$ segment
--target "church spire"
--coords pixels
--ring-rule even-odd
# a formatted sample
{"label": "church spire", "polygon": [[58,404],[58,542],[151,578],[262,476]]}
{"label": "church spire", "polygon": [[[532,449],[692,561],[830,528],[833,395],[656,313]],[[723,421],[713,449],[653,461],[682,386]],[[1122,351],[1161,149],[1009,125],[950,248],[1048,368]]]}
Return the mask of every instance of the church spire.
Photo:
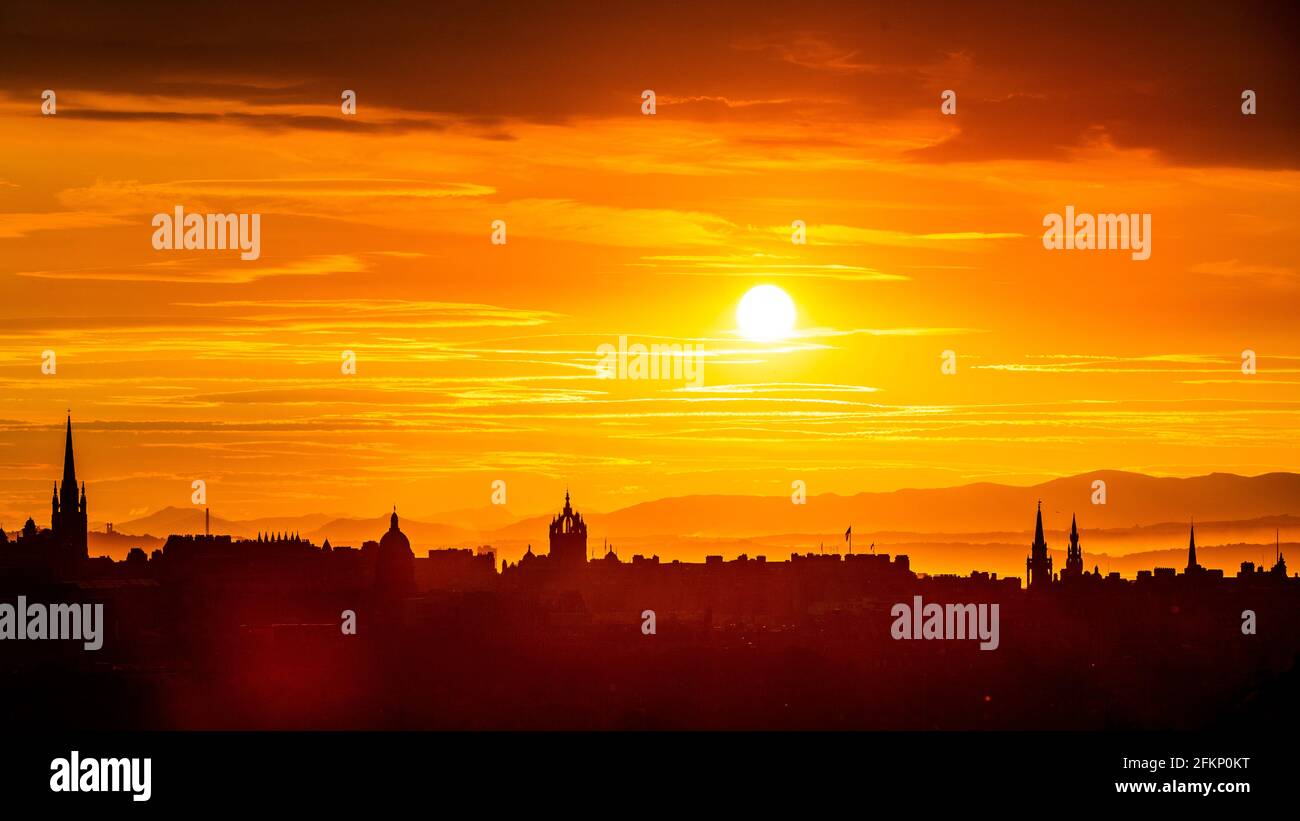
{"label": "church spire", "polygon": [[51,527],[61,552],[70,560],[79,561],[87,558],[87,528],[86,501],[84,485],[79,489],[76,477],[70,412],[65,425],[65,450],[62,482],[56,486],[57,504],[52,503],[52,516]]}
{"label": "church spire", "polygon": [[1041,500],[1039,500],[1036,520],[1034,541],[1031,546],[1030,555],[1025,563],[1029,586],[1035,588],[1050,584],[1053,580],[1052,571],[1052,560],[1049,554],[1044,532],[1041,510]]}
{"label": "church spire", "polygon": [[67,418],[66,429],[63,480],[65,486],[69,486],[75,489],[77,484],[75,472],[71,424],[70,413]]}
{"label": "church spire", "polygon": [[1080,577],[1084,574],[1081,548],[1079,542],[1079,535],[1077,525],[1077,516],[1072,513],[1072,519],[1065,568],[1060,576],[1064,579],[1068,577],[1072,579]]}
{"label": "church spire", "polygon": [[75,510],[77,506],[77,486],[70,414],[67,418],[65,440],[65,451],[62,482],[59,488],[64,510]]}
{"label": "church spire", "polygon": [[1188,560],[1187,569],[1191,570],[1198,567],[1194,537],[1194,521],[1192,521],[1189,537]]}
{"label": "church spire", "polygon": [[59,487],[60,507],[61,514],[65,515],[78,512],[80,505],[79,495],[76,477],[70,414],[67,419],[65,437],[65,451],[62,482]]}

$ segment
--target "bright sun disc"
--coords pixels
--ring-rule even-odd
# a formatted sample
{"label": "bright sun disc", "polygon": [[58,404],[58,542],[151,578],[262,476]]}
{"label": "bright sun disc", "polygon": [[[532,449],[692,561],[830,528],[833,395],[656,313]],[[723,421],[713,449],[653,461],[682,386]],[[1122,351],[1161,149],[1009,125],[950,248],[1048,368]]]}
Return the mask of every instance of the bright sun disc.
{"label": "bright sun disc", "polygon": [[743,337],[756,341],[773,341],[787,337],[793,329],[795,320],[795,309],[792,299],[780,288],[773,285],[759,285],[749,290],[742,298],[736,312],[737,325]]}

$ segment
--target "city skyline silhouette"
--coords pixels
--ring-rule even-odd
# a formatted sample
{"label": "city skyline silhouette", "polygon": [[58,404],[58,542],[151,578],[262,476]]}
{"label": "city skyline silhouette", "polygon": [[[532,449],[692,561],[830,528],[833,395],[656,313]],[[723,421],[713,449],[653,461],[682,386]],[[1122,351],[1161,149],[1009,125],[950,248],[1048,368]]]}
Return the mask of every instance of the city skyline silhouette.
{"label": "city skyline silhouette", "polygon": [[[1011,729],[1194,728],[1228,720],[1272,680],[1293,680],[1300,644],[1300,579],[1289,574],[1279,540],[1271,565],[1243,562],[1234,575],[1201,566],[1191,528],[1183,566],[1143,569],[1132,581],[1085,565],[1076,521],[1064,563],[1053,572],[1039,506],[1023,579],[984,572],[917,574],[906,554],[815,552],[685,562],[590,545],[587,523],[568,495],[544,535],[516,561],[500,558],[491,547],[414,550],[394,506],[385,532],[356,546],[312,542],[284,530],[241,539],[217,533],[169,535],[160,550],[131,549],[123,561],[89,555],[85,531],[91,491],[79,486],[71,421],[66,422],[63,480],[52,501],[49,528],[29,520],[17,534],[0,538],[0,600],[13,593],[21,608],[46,596],[96,604],[106,614],[108,639],[94,655],[23,640],[4,644],[15,696],[56,670],[66,686],[111,659],[107,715],[60,718],[122,728],[708,728]],[[503,671],[522,667],[551,711],[539,716],[530,697],[501,710]],[[657,666],[691,661],[714,671],[712,682],[634,684]],[[803,670],[788,666],[791,652],[828,677],[798,709],[775,709],[792,687],[809,685]],[[324,673],[346,685],[329,695],[265,688],[273,680],[306,681]],[[184,682],[213,675],[226,700],[216,714]],[[13,616],[0,611],[0,638],[60,638],[13,631]],[[45,693],[19,722],[50,721]],[[573,675],[594,676],[584,687],[561,687]],[[757,690],[742,683],[758,669],[767,671]],[[1065,680],[1074,680],[1070,704],[1057,700]],[[883,687],[874,675],[882,668],[898,680]],[[445,664],[454,661],[462,673],[446,678]],[[1112,689],[1127,681],[1125,698]]]}
{"label": "city skyline silhouette", "polygon": [[804,814],[818,801],[856,806],[868,794],[903,812],[1025,812],[1143,802],[1138,793],[1195,795],[1240,816],[1250,798],[1286,802],[1298,763],[1285,744],[1300,724],[1300,245],[1300,5],[969,2],[498,2],[282,4],[231,0],[217,7],[140,0],[128,6],[44,0],[0,8],[0,595],[0,807],[19,817],[145,807],[360,816],[464,794],[528,813],[562,781],[582,779],[589,804],[617,806],[631,787],[645,813],[674,813],[710,797],[735,814]]}
{"label": "city skyline silhouette", "polygon": [[[744,514],[748,538],[731,545],[730,534],[718,533],[719,548],[696,544],[692,555],[674,550],[673,534],[638,530],[639,521],[618,521],[623,511],[597,515],[597,522],[611,521],[602,538],[629,542],[634,547],[648,546],[667,557],[697,561],[712,553],[736,555],[757,550],[779,554],[786,548],[802,549],[816,541],[822,553],[829,533],[806,532],[810,528],[834,526],[822,510],[824,502],[813,495],[811,506],[805,498],[797,505],[777,497],[747,499],[751,503],[763,503],[765,510],[751,506]],[[1274,485],[1261,491],[1260,483],[1252,485],[1249,477],[1192,477],[1203,481],[1236,480],[1238,487],[1225,491],[1219,488],[1219,515],[1223,518],[1223,510],[1234,510],[1235,499],[1248,493],[1255,506],[1245,511],[1248,521],[1202,519],[1202,531],[1217,535],[1217,549],[1211,548],[1209,566],[1231,572],[1243,559],[1262,564],[1268,557],[1265,542],[1248,543],[1248,539],[1271,534],[1276,548],[1284,541],[1283,528],[1294,528],[1300,520],[1300,474],[1273,474],[1254,478]],[[1093,539],[1099,531],[1112,552],[1089,550],[1092,560],[1110,565],[1118,562],[1122,576],[1133,577],[1135,562],[1169,560],[1170,542],[1186,536],[1178,531],[1186,526],[1157,516],[1128,528],[1107,528],[1093,524],[1100,518],[1104,523],[1142,516],[1131,504],[1123,506],[1117,517],[1110,512],[1105,501],[1097,505],[1095,476],[1122,477],[1115,471],[1099,471],[1067,479],[1073,486],[1041,485],[1019,488],[1004,486],[996,488],[1005,499],[1007,493],[1018,494],[1022,500],[1040,496],[1048,487],[1057,505],[1068,499],[1081,503]],[[85,507],[85,481],[81,481],[79,506],[74,462],[72,456],[72,413],[66,417],[63,453],[63,479],[55,484],[55,525],[60,521],[59,506],[86,521],[74,523],[73,528],[87,531],[96,554],[122,559],[136,538],[138,546],[158,546],[170,533],[210,533],[211,507],[207,505],[170,508],[140,519],[115,523],[88,518]],[[504,548],[496,551],[504,556],[522,555],[544,516],[513,516],[503,504],[499,512],[486,508],[503,527],[473,529],[455,517],[481,511],[452,511],[450,516],[433,515],[434,522],[419,522],[420,529],[434,532],[426,547],[475,546],[481,540],[499,541]],[[965,572],[982,568],[961,566],[959,562],[985,562],[1006,575],[1010,560],[1001,555],[990,556],[971,551],[964,558],[931,556],[921,538],[925,531],[900,527],[898,511],[890,511],[890,520],[883,526],[872,526],[872,511],[841,506],[829,516],[862,520],[857,532],[869,539],[893,535],[893,541],[920,548],[929,572]],[[365,517],[321,514],[289,515],[250,522],[229,521],[217,516],[218,529],[224,525],[233,537],[275,529],[316,534],[316,541],[356,537],[358,529],[372,527]],[[702,516],[718,530],[720,505],[735,497],[701,497],[702,510],[690,512],[691,498],[666,498],[637,507],[668,507],[667,513],[654,512],[648,518],[657,524],[665,514],[679,520],[686,510],[691,517],[688,527],[698,534]],[[1015,523],[996,525],[986,515],[983,528],[969,527],[969,532],[950,526],[937,530],[932,536],[958,543],[982,533],[986,538],[1016,531]],[[949,507],[942,494],[978,491],[980,487],[931,488],[922,516],[928,520],[936,509],[959,519],[963,513],[961,501]],[[1054,543],[1062,544],[1073,535],[1077,539],[1078,513],[1070,513],[1071,525],[1053,527],[1050,502],[1047,532],[1055,534]],[[1210,484],[1173,499],[1191,522],[1194,517],[1189,498],[1217,490]],[[785,508],[786,515],[764,529],[763,516],[774,507]],[[1062,567],[1068,558],[1064,546],[1047,550]],[[975,504],[981,514],[987,514],[987,500],[976,493]],[[774,541],[762,539],[765,534],[787,534]],[[1162,513],[1168,514],[1171,500],[1163,498]],[[806,531],[802,538],[793,535],[801,526]],[[807,511],[816,510],[819,518],[815,520]],[[150,529],[165,528],[165,532],[150,533]],[[1227,543],[1233,537],[1241,539],[1238,544]],[[449,521],[463,526],[448,527]],[[85,545],[75,548],[86,553]],[[25,522],[31,514],[18,518]],[[1040,512],[1043,499],[1037,499]]]}

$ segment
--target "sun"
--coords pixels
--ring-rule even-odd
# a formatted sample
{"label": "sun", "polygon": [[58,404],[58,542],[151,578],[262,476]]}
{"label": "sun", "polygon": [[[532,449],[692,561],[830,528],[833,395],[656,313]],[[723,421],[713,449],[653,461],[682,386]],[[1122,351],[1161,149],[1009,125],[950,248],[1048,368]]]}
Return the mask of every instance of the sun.
{"label": "sun", "polygon": [[753,341],[775,341],[789,336],[794,327],[795,317],[795,306],[789,295],[776,285],[760,285],[752,288],[742,297],[736,312],[736,320],[741,335]]}

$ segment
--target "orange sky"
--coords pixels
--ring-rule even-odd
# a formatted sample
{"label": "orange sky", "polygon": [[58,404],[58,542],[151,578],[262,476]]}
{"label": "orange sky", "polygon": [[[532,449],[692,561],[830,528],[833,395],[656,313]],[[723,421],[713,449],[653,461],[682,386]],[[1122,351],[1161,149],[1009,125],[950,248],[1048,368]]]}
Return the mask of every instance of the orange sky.
{"label": "orange sky", "polygon": [[[198,26],[164,5],[154,14],[6,12],[0,119],[0,525],[13,530],[30,514],[44,524],[62,450],[63,412],[71,407],[93,521],[122,520],[190,500],[192,480],[205,479],[212,508],[228,518],[314,512],[372,515],[394,504],[414,516],[489,504],[492,481],[505,480],[512,511],[552,510],[567,483],[583,508],[605,510],[660,496],[720,492],[783,495],[800,479],[812,494],[993,481],[1023,483],[1105,467],[1171,476],[1300,468],[1297,215],[1300,211],[1293,20],[1284,12],[1205,9],[1180,21],[1103,9],[1047,13],[1031,25],[991,7],[985,19],[852,4],[802,8],[614,11],[590,4],[523,12],[472,5],[439,12],[364,14],[328,4],[306,25],[236,14]],[[262,258],[243,262],[235,252],[154,251],[150,218],[179,204],[191,212],[260,212]],[[1154,252],[1144,263],[1121,251],[1045,251],[1041,219],[1069,205],[1082,212],[1151,213]],[[596,348],[629,339],[704,345],[705,382],[598,380]],[[797,305],[796,333],[773,344],[738,337],[734,308],[752,285],[779,284]],[[1259,114],[1240,114],[1243,88],[1258,92]],[[338,109],[343,88],[358,92],[355,118]],[[40,115],[42,89],[56,90],[58,114]],[[957,115],[941,115],[939,94],[957,90]],[[1241,374],[1241,351],[1257,351],[1258,374]],[[808,224],[808,245],[790,243],[792,220]],[[644,88],[658,93],[655,116],[639,113]],[[507,245],[488,242],[495,219],[507,221]],[[357,375],[340,373],[341,351],[357,352]],[[957,375],[940,373],[942,351],[957,353]],[[40,372],[45,349],[57,352],[57,374]]]}

